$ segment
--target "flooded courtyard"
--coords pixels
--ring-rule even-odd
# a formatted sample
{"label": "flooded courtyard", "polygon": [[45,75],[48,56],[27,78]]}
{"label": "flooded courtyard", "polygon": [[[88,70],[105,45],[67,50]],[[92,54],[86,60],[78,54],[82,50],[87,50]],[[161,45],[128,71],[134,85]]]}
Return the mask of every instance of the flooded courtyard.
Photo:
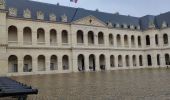
{"label": "flooded courtyard", "polygon": [[138,70],[130,70],[108,71],[98,72],[76,73],[61,74],[49,75],[41,75],[31,76],[11,77],[16,80],[27,84],[39,89],[39,94],[37,95],[33,95],[28,97],[28,100],[170,100],[170,69],[140,69]]}

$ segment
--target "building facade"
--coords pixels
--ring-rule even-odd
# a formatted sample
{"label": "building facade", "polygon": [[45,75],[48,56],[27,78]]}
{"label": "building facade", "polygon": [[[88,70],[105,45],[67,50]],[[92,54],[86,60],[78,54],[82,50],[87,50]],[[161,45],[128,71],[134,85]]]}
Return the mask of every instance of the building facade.
{"label": "building facade", "polygon": [[0,69],[0,76],[13,75],[23,75],[44,74],[61,73],[78,72],[95,71],[108,70],[127,69],[150,68],[165,67],[170,64],[170,60],[169,56],[170,52],[170,45],[169,41],[170,37],[170,27],[169,29],[170,21],[170,12],[165,13],[157,16],[148,15],[141,18],[116,14],[111,14],[98,11],[91,11],[80,8],[75,8],[60,6],[59,4],[55,5],[49,4],[26,0],[0,0]]}

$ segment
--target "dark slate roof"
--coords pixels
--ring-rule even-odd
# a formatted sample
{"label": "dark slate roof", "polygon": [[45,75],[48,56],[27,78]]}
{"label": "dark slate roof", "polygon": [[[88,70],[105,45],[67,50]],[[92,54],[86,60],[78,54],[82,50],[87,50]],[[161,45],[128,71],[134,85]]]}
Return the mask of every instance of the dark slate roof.
{"label": "dark slate roof", "polygon": [[58,5],[50,4],[39,2],[27,0],[6,0],[6,9],[8,10],[10,7],[17,8],[17,17],[19,18],[23,18],[23,11],[28,8],[31,12],[32,16],[32,19],[35,20],[37,19],[36,15],[37,11],[41,11],[45,14],[44,19],[45,21],[49,21],[49,15],[50,13],[54,13],[57,17],[57,22],[61,22],[61,16],[65,14],[68,18],[68,23],[72,22],[77,20],[91,15],[97,18],[105,23],[111,22],[113,25],[118,23],[118,24],[122,25],[125,24],[129,25],[140,26],[142,30],[144,30],[148,29],[148,28],[150,21],[154,21],[156,28],[161,28],[162,22],[164,21],[168,23],[170,26],[170,12],[166,13],[156,16],[148,15],[140,18],[136,17],[122,15],[116,14],[107,13],[98,11],[93,11],[80,8],[76,8],[63,6]]}

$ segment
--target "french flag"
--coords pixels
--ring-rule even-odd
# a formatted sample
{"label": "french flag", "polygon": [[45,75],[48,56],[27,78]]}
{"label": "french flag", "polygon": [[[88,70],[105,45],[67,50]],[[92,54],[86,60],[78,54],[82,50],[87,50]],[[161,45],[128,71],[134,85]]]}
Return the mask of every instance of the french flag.
{"label": "french flag", "polygon": [[77,2],[79,1],[77,0],[70,0],[70,2],[78,3]]}

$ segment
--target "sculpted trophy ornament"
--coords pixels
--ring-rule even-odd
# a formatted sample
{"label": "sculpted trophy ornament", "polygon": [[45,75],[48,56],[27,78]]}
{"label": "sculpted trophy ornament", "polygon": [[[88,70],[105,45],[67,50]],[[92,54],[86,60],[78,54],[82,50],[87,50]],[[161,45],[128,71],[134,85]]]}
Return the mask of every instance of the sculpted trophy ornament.
{"label": "sculpted trophy ornament", "polygon": [[5,0],[0,0],[0,9],[5,9]]}

